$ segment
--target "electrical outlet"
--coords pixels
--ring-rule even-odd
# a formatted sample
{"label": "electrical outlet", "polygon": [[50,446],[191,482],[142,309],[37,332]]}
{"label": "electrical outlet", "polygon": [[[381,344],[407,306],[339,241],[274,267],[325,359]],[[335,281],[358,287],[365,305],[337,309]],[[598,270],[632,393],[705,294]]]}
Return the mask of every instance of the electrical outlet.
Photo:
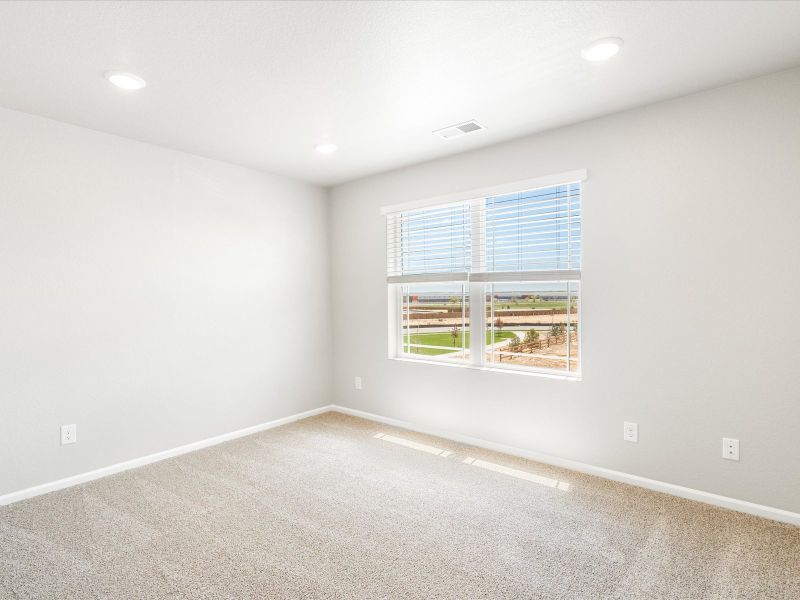
{"label": "electrical outlet", "polygon": [[62,425],[60,429],[61,437],[61,445],[74,444],[77,440],[77,427],[74,423],[69,425]]}
{"label": "electrical outlet", "polygon": [[623,433],[623,440],[629,442],[638,443],[638,424],[631,422],[624,422]]}
{"label": "electrical outlet", "polygon": [[362,388],[362,379],[360,376],[356,376],[354,380],[354,386],[356,390],[361,390]]}
{"label": "electrical outlet", "polygon": [[722,457],[725,459],[737,461],[739,460],[739,440],[731,438],[722,438]]}

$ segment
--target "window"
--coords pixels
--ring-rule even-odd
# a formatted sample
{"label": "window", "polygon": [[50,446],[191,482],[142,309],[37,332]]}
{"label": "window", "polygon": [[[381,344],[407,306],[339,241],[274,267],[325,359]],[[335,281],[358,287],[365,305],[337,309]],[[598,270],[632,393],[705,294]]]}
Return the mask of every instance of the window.
{"label": "window", "polygon": [[475,192],[413,206],[384,208],[387,219],[387,279],[389,291],[390,356],[502,369],[530,371],[578,376],[580,372],[581,190],[586,171],[577,172]]}

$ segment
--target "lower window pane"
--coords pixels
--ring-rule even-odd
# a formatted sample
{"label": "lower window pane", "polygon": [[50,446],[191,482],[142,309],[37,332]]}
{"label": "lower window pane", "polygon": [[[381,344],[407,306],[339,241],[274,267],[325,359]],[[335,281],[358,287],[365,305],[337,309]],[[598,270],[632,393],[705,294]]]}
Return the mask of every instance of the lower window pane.
{"label": "lower window pane", "polygon": [[402,286],[401,321],[402,349],[404,353],[437,360],[467,360],[469,353],[468,290],[464,284],[451,284],[430,284],[406,285]]}
{"label": "lower window pane", "polygon": [[492,284],[487,291],[487,337],[486,362],[494,366],[526,367],[542,370],[577,373],[579,369],[579,314],[578,310],[579,292],[579,281],[555,282]]}

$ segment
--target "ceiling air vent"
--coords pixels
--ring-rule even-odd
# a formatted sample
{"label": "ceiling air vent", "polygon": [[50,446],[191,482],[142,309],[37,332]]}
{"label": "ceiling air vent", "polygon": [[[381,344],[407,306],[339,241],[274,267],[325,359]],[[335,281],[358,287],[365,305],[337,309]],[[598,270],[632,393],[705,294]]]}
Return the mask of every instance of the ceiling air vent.
{"label": "ceiling air vent", "polygon": [[470,121],[447,127],[432,132],[445,139],[449,139],[486,129],[486,128],[474,120],[470,120]]}

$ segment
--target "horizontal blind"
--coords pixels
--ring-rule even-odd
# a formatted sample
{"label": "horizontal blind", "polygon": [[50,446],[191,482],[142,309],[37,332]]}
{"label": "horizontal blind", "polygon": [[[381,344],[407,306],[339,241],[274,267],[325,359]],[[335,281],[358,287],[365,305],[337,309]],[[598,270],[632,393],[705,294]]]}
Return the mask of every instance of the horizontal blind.
{"label": "horizontal blind", "polygon": [[475,257],[472,280],[489,281],[507,281],[515,278],[524,279],[576,279],[580,277],[581,261],[581,182],[573,182],[549,187],[489,197],[478,202],[478,212],[480,216],[479,248]]}
{"label": "horizontal blind", "polygon": [[581,279],[581,181],[567,182],[556,185],[421,208],[391,212],[386,214],[387,264],[387,278],[390,283],[449,281],[536,281]]}
{"label": "horizontal blind", "polygon": [[387,258],[387,274],[389,282],[406,282],[418,280],[434,281],[439,280],[465,280],[471,267],[472,257],[472,232],[470,202],[458,202],[427,208],[389,213],[386,220]]}

